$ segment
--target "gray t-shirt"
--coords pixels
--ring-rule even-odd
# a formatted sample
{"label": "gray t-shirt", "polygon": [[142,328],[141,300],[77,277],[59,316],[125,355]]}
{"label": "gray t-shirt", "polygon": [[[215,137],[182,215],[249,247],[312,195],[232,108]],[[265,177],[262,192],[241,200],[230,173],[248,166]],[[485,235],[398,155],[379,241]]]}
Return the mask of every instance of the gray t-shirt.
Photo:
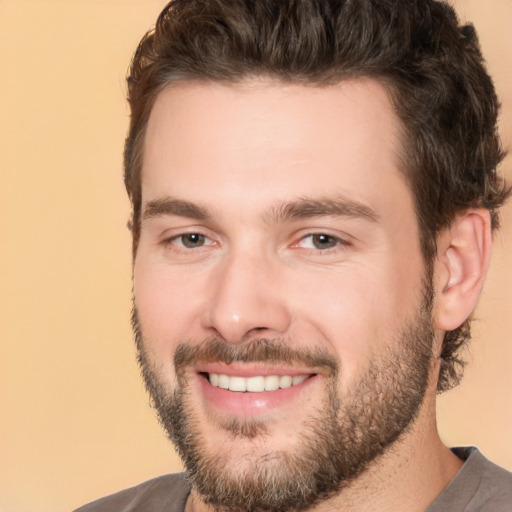
{"label": "gray t-shirt", "polygon": [[[512,512],[512,474],[489,461],[474,447],[467,448],[454,448],[453,452],[466,463],[437,499],[424,512]],[[160,477],[101,499],[79,508],[74,512],[184,512],[186,501],[190,491],[183,474],[174,474]]]}
{"label": "gray t-shirt", "polygon": [[426,512],[512,512],[512,474],[489,461],[475,447],[453,448],[452,451],[461,459],[466,461],[455,477],[432,504],[427,508]]}

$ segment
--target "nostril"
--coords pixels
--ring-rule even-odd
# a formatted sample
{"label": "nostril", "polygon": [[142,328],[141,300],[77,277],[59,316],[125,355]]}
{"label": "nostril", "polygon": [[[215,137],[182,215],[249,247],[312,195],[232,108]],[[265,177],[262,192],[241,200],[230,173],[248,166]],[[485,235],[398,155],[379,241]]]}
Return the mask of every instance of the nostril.
{"label": "nostril", "polygon": [[251,329],[250,329],[246,335],[246,337],[249,336],[251,336],[252,333],[253,337],[256,333],[260,333],[264,331],[268,331],[268,328],[266,327],[255,327]]}

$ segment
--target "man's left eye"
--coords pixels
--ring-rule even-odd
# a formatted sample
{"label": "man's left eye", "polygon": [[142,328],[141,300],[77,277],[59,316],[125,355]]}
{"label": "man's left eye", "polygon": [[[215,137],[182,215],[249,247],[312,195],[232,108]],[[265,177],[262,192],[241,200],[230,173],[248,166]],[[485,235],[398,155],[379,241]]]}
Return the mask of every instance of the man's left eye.
{"label": "man's left eye", "polygon": [[331,249],[337,246],[341,245],[345,243],[342,239],[331,235],[325,234],[312,234],[302,238],[298,245],[302,248],[310,249],[323,250]]}

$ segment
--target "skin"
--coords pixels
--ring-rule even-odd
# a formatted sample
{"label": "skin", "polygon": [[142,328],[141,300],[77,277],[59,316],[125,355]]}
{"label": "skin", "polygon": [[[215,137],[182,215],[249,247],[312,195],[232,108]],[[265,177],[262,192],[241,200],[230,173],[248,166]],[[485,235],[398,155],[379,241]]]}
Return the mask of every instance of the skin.
{"label": "skin", "polygon": [[[172,85],[159,94],[151,115],[146,136],[142,185],[143,215],[134,269],[135,297],[147,355],[168,390],[177,388],[172,358],[179,342],[197,343],[215,337],[232,344],[245,344],[261,337],[284,340],[297,348],[315,346],[334,355],[342,368],[337,385],[340,396],[347,396],[366,368],[385,353],[420,306],[424,267],[411,194],[398,164],[400,126],[384,89],[372,80],[349,81],[325,88],[287,85],[256,78],[238,85],[195,83]],[[435,391],[439,365],[434,356],[428,390],[416,421],[402,439],[338,496],[319,505],[315,510],[424,510],[455,475],[462,464],[440,441],[435,424]],[[236,411],[227,402],[204,393],[204,381],[193,367],[188,374],[192,406],[210,453],[233,454],[225,460],[227,472],[250,470],[252,457],[298,447],[297,433],[325,394],[325,384],[321,373],[283,400],[250,400]],[[490,226],[486,211],[472,211],[463,213],[439,239],[439,255],[435,263],[434,354],[438,354],[443,332],[460,324],[471,313],[481,288],[490,249]],[[251,440],[232,437],[222,427],[223,420],[232,416],[262,419],[268,426],[267,436]],[[326,201],[343,206],[336,211],[294,217],[276,214],[299,202]],[[240,365],[224,371],[239,375],[259,375],[276,371],[314,374],[315,368],[267,368],[257,365]],[[188,511],[210,510],[193,492],[186,507]],[[192,248],[183,244],[191,241],[190,234],[202,234],[204,243]],[[326,234],[331,247],[315,246],[319,234]]]}

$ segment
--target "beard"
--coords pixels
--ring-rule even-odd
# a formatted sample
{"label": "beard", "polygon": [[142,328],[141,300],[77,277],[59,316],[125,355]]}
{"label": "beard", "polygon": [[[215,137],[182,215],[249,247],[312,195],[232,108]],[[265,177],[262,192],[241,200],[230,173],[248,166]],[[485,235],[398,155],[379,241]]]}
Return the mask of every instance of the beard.
{"label": "beard", "polygon": [[[426,285],[422,304],[415,316],[375,359],[371,361],[349,390],[341,396],[338,376],[343,370],[336,357],[322,349],[294,349],[291,340],[259,339],[246,344],[233,345],[218,339],[181,343],[173,356],[178,385],[175,390],[168,389],[145,349],[145,342],[135,308],[132,319],[142,374],[162,425],[183,461],[189,483],[205,503],[212,505],[215,510],[227,512],[281,512],[306,509],[339,493],[381,456],[412,426],[423,402],[430,375],[434,331],[431,316],[431,293]],[[298,428],[293,432],[296,437],[296,449],[279,451],[269,448],[258,451],[256,447],[264,447],[266,438],[271,436],[268,423],[261,419],[232,417],[216,424],[233,441],[253,443],[254,453],[241,459],[221,446],[212,449],[207,446],[208,427],[201,428],[185,372],[197,362],[220,362],[231,363],[237,361],[289,365],[294,362],[310,367],[321,368],[325,376],[325,391],[323,399],[313,413],[297,420]],[[244,469],[236,469],[236,462],[244,462]]]}

